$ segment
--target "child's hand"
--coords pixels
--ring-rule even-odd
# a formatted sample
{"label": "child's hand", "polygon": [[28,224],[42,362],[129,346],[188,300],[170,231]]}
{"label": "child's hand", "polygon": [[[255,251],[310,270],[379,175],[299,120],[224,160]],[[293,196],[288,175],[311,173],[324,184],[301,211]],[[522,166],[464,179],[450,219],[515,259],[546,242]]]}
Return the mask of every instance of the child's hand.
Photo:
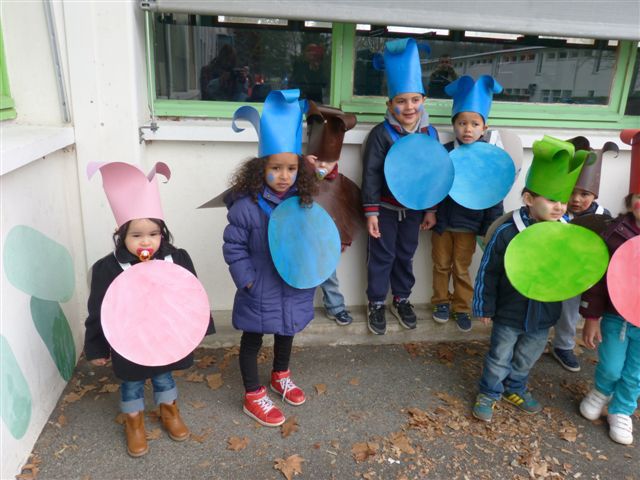
{"label": "child's hand", "polygon": [[420,230],[430,230],[436,223],[436,217],[435,212],[429,211],[427,212],[426,212],[423,218],[422,222],[420,226]]}
{"label": "child's hand", "polygon": [[371,216],[367,217],[367,228],[369,235],[373,237],[374,238],[380,238],[381,236],[379,229],[378,222],[378,217],[376,216]]}
{"label": "child's hand", "polygon": [[106,358],[101,358],[90,360],[90,363],[94,366],[105,366],[109,359],[108,357]]}
{"label": "child's hand", "polygon": [[583,329],[583,340],[586,346],[591,349],[595,349],[598,344],[602,342],[602,338],[600,326],[600,318],[590,318],[585,320],[585,323]]}
{"label": "child's hand", "polygon": [[314,155],[304,155],[303,157],[306,162],[310,165],[315,168],[316,162],[318,157]]}
{"label": "child's hand", "polygon": [[481,323],[485,325],[489,325],[491,321],[491,317],[478,317],[478,318],[481,322]]}

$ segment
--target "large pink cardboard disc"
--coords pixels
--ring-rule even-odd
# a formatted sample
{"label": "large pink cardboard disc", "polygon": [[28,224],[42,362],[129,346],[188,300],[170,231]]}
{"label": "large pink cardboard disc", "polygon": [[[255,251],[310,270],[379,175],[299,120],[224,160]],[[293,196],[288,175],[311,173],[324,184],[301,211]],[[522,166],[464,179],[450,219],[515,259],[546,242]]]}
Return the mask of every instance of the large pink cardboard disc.
{"label": "large pink cardboard disc", "polygon": [[610,299],[618,312],[625,320],[640,328],[640,236],[635,236],[627,241],[618,248],[612,257],[608,268],[607,277],[607,283]]}
{"label": "large pink cardboard disc", "polygon": [[112,348],[122,356],[135,363],[147,366],[161,366],[170,364],[184,358],[196,348],[204,336],[208,325],[210,313],[208,300],[205,290],[197,278],[186,269],[170,262],[159,260],[154,260],[137,264],[127,269],[114,280],[105,294],[101,309],[101,321],[104,334]]}

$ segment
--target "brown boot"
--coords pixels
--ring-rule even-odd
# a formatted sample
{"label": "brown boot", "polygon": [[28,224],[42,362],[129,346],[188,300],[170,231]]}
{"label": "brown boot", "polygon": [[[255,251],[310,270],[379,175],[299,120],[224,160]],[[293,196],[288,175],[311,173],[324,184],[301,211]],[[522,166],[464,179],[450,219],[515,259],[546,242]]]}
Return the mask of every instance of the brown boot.
{"label": "brown boot", "polygon": [[144,412],[138,412],[136,416],[125,415],[125,432],[127,443],[127,451],[130,456],[135,457],[139,457],[145,455],[148,451],[148,446],[146,438],[146,434],[144,424]]}
{"label": "brown boot", "polygon": [[174,401],[172,404],[160,403],[160,413],[162,424],[167,431],[171,439],[175,441],[185,441],[189,436],[189,430],[186,426],[181,418],[176,402]]}

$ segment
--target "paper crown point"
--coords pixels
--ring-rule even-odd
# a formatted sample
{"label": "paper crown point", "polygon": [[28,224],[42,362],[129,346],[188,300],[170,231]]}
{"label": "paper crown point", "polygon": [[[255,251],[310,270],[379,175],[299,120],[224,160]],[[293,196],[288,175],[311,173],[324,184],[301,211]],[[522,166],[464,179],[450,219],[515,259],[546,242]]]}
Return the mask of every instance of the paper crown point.
{"label": "paper crown point", "polygon": [[620,137],[623,142],[631,146],[631,164],[630,173],[629,194],[640,194],[640,129],[626,129],[621,131]]}
{"label": "paper crown point", "polygon": [[164,219],[156,174],[164,175],[168,181],[171,175],[170,168],[164,162],[157,162],[147,175],[136,166],[125,162],[112,162],[108,163],[96,162],[90,162],[87,166],[86,172],[89,179],[100,169],[103,181],[103,187],[117,224],[118,228],[130,220],[145,218]]}
{"label": "paper crown point", "polygon": [[419,50],[429,55],[431,51],[430,47],[425,43],[418,44],[413,38],[406,38],[389,41],[385,45],[383,55],[377,54],[373,56],[373,65],[376,70],[385,70],[387,78],[388,97],[391,99],[398,95],[406,93],[418,93],[424,95],[425,92],[422,80],[422,72],[420,61]]}
{"label": "paper crown point", "polygon": [[258,157],[263,157],[280,153],[294,153],[300,155],[302,151],[302,115],[307,109],[307,101],[299,100],[300,92],[299,88],[289,90],[276,90],[270,92],[265,100],[262,111],[262,115],[252,106],[243,106],[237,109],[233,116],[232,127],[236,133],[245,130],[237,126],[236,120],[248,120],[254,127],[258,135],[259,143]]}
{"label": "paper crown point", "polygon": [[596,154],[582,150],[576,152],[573,144],[556,138],[545,135],[542,140],[538,140],[533,143],[533,160],[525,181],[525,185],[529,190],[550,200],[567,203],[585,162]]}
{"label": "paper crown point", "polygon": [[494,92],[495,93],[502,93],[503,87],[494,78],[488,75],[481,75],[476,82],[472,77],[465,75],[450,83],[445,88],[445,93],[453,98],[452,117],[461,112],[475,112],[482,116],[486,124],[491,107]]}
{"label": "paper crown point", "polygon": [[[600,150],[595,151],[595,155],[590,155],[586,159],[574,188],[578,188],[594,194],[597,198],[599,195],[599,191],[601,175],[602,161],[604,154],[608,152],[615,152],[616,157],[620,151],[618,145],[613,142],[606,142]],[[582,150],[592,152],[589,140],[583,136],[577,136],[566,141],[574,145],[576,151]]]}
{"label": "paper crown point", "polygon": [[306,155],[313,155],[317,156],[319,160],[329,162],[339,160],[344,139],[345,133],[356,125],[357,121],[355,114],[345,113],[341,109],[318,104],[312,101],[308,101],[308,110],[306,116],[308,140],[306,150]]}

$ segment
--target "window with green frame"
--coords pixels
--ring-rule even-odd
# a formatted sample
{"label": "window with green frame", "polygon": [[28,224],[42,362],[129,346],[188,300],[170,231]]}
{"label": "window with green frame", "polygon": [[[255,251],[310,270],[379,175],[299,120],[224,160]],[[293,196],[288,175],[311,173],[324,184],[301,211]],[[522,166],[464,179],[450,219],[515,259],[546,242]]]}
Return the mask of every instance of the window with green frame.
{"label": "window with green frame", "polygon": [[[267,38],[257,50],[262,54],[277,37],[275,32],[289,32],[291,38],[286,55],[275,56],[283,65],[279,72],[291,71],[290,53],[305,58],[305,44],[322,45],[331,56],[330,66],[325,56],[324,71],[328,79],[322,93],[323,101],[357,114],[360,121],[380,121],[385,110],[384,75],[372,68],[371,55],[382,50],[385,40],[409,36],[430,44],[432,56],[422,59],[425,88],[428,93],[427,108],[434,123],[449,123],[451,102],[442,92],[437,80],[446,82],[448,76],[465,74],[473,76],[488,74],[495,76],[505,87],[503,94],[496,97],[491,115],[491,125],[605,128],[615,129],[640,122],[638,110],[634,106],[638,102],[637,45],[631,41],[581,39],[420,28],[313,22],[294,22],[285,20],[218,17],[214,27],[227,27],[216,32],[227,36],[224,42],[241,47],[246,38]],[[166,82],[167,75],[158,74],[158,70],[166,67],[167,55],[159,53],[160,14],[147,13],[148,50],[153,63],[150,92],[156,116],[230,117],[238,106],[252,100],[260,102],[260,98],[243,95],[236,101],[232,98],[202,100],[207,94],[201,90],[193,100],[175,99],[157,86],[157,81]],[[285,81],[286,72],[280,74],[271,65],[271,88],[290,88],[297,85]],[[188,48],[182,52],[174,50],[172,54],[188,63]],[[165,60],[163,66],[156,58],[159,54]],[[246,65],[248,72],[257,70],[251,65]],[[191,20],[192,25],[201,24],[202,20]],[[256,62],[267,72],[264,62]]]}
{"label": "window with green frame", "polygon": [[4,120],[16,118],[17,116],[13,99],[11,99],[6,61],[2,31],[2,27],[0,23],[0,120]]}

